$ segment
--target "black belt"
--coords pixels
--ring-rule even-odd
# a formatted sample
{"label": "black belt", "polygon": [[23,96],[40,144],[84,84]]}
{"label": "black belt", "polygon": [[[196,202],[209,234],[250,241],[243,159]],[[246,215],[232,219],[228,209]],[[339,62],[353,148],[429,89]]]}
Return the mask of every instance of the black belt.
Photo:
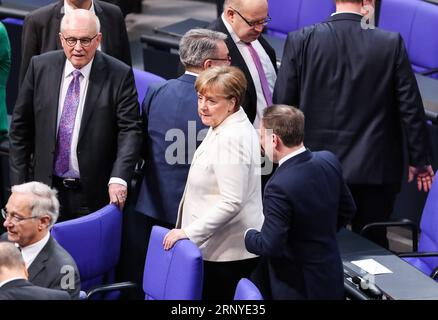
{"label": "black belt", "polygon": [[62,184],[65,188],[70,189],[77,189],[81,186],[80,179],[78,178],[67,178],[54,176],[54,183],[58,184],[58,185]]}

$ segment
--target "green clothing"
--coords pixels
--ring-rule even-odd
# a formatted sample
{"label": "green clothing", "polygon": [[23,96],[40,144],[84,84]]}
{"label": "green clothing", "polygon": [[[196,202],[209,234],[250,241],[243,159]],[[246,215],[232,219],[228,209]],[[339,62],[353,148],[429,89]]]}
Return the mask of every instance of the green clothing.
{"label": "green clothing", "polygon": [[6,87],[11,65],[11,51],[10,44],[7,32],[4,25],[0,21],[0,137],[7,133],[8,131],[7,111],[6,104]]}

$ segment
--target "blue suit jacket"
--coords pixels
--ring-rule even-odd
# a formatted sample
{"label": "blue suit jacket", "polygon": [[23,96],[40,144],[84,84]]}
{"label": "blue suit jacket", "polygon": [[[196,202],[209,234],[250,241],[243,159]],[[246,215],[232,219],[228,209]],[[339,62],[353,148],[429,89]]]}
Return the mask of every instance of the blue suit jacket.
{"label": "blue suit jacket", "polygon": [[306,151],[282,163],[268,182],[265,189],[263,203],[265,219],[261,232],[249,230],[244,241],[248,251],[262,256],[266,263],[270,288],[266,289],[265,285],[260,284],[265,298],[280,299],[340,299],[344,298],[343,277],[343,269],[336,238],[337,230],[351,219],[356,209],[350,193],[343,179],[341,165],[334,155],[328,151],[314,152]]}
{"label": "blue suit jacket", "polygon": [[176,224],[177,211],[184,189],[191,161],[195,150],[202,140],[197,141],[198,132],[205,128],[205,134],[201,134],[203,139],[207,131],[207,127],[202,124],[197,111],[197,95],[194,85],[197,77],[185,74],[177,79],[173,79],[163,83],[152,85],[149,89],[142,105],[142,109],[147,139],[144,149],[145,168],[144,175],[138,200],[136,210],[155,219],[172,224]]}

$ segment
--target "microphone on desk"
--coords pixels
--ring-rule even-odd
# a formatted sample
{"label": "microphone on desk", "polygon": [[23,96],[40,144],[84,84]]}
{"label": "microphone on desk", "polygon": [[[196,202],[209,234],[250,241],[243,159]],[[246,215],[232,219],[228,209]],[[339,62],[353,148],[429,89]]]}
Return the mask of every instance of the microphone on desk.
{"label": "microphone on desk", "polygon": [[370,297],[374,299],[381,300],[383,296],[383,294],[380,290],[379,288],[369,281],[367,281],[358,276],[354,276],[353,278],[352,276],[352,282],[358,285],[359,289],[363,292]]}

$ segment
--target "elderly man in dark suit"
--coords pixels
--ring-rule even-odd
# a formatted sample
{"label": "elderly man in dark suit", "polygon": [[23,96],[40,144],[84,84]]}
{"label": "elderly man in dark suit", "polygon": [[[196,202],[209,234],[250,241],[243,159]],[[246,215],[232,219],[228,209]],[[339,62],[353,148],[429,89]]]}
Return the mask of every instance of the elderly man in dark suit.
{"label": "elderly man in dark suit", "polygon": [[70,297],[68,293],[64,291],[39,287],[34,285],[27,280],[28,275],[23,258],[19,250],[14,244],[6,242],[0,242],[0,300],[70,300]]}
{"label": "elderly man in dark suit", "polygon": [[[416,176],[419,189],[429,190],[434,173],[430,165],[430,148],[421,96],[401,36],[396,33],[375,28],[366,22],[375,0],[338,0],[336,4],[336,12],[326,21],[289,34],[285,46],[284,54],[274,92],[274,102],[298,106],[306,116],[305,144],[313,150],[328,150],[334,153],[342,163],[345,178],[355,200],[358,210],[352,225],[356,232],[369,223],[388,220],[392,212],[396,196],[400,189],[403,167],[403,131],[405,131],[409,161],[409,182]],[[386,236],[383,230],[369,235],[370,239],[383,246],[388,247]]]}
{"label": "elderly man in dark suit", "polygon": [[102,207],[110,202],[123,208],[127,196],[128,188],[138,156],[142,136],[137,97],[132,70],[124,63],[97,50],[102,38],[98,18],[88,10],[76,9],[64,16],[61,25],[60,38],[64,51],[55,51],[33,57],[22,85],[12,118],[10,137],[10,176],[12,185],[32,180],[41,181],[58,189],[61,206],[61,221],[85,215]]}
{"label": "elderly man in dark suit", "polygon": [[280,165],[266,185],[263,201],[264,223],[260,232],[253,229],[246,230],[245,244],[248,251],[261,256],[267,264],[267,273],[268,285],[264,282],[259,284],[265,299],[344,299],[343,269],[336,237],[337,230],[348,223],[355,211],[355,205],[347,186],[343,179],[341,165],[335,156],[328,151],[311,152],[303,146],[304,130],[304,115],[299,109],[283,105],[275,105],[265,110],[262,121],[260,137],[262,147],[269,158]]}
{"label": "elderly man in dark suit", "polygon": [[73,259],[50,235],[50,229],[56,223],[59,212],[59,203],[56,196],[56,192],[46,185],[39,182],[31,182],[13,186],[11,195],[5,207],[2,211],[2,215],[5,220],[3,224],[7,231],[1,238],[14,243],[20,248],[28,274],[28,280],[35,285],[47,288],[64,290],[68,292],[73,299],[79,298],[80,286],[80,279],[77,267]]}
{"label": "elderly man in dark suit", "polygon": [[62,49],[62,45],[58,35],[60,30],[60,23],[64,14],[76,9],[84,9],[89,10],[97,15],[101,23],[102,41],[99,47],[102,51],[124,62],[131,66],[131,58],[129,42],[127,34],[125,22],[120,8],[112,4],[96,0],[59,0],[59,1],[45,6],[34,11],[26,16],[23,27],[22,42],[22,57],[20,71],[20,83],[22,83],[32,57],[39,54],[54,50]]}
{"label": "elderly man in dark suit", "polygon": [[221,16],[208,27],[211,29],[225,33],[228,37],[226,43],[230,53],[231,60],[231,64],[241,69],[245,75],[248,83],[244,101],[242,106],[250,121],[258,128],[262,113],[265,108],[272,104],[272,92],[275,84],[277,71],[275,51],[261,35],[265,25],[269,22],[268,7],[268,0],[226,0],[224,4],[224,10]]}

